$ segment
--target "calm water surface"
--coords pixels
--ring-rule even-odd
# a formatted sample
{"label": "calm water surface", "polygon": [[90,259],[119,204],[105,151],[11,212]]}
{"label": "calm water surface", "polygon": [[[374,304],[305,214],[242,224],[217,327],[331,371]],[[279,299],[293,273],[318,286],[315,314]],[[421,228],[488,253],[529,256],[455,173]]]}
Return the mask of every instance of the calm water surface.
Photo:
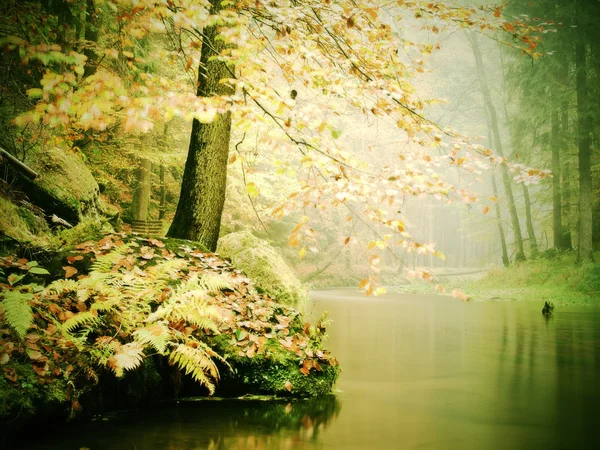
{"label": "calm water surface", "polygon": [[316,291],[312,296],[315,316],[327,309],[334,321],[329,330],[329,347],[342,363],[343,371],[338,387],[341,391],[337,397],[280,403],[203,403],[128,413],[106,421],[87,424],[76,431],[69,431],[68,438],[48,437],[36,449],[144,450],[363,449],[489,449],[600,449],[600,310],[595,308],[562,307],[556,309],[553,317],[547,320],[541,314],[542,303],[462,303],[448,297],[391,294],[381,298],[367,298],[351,290]]}

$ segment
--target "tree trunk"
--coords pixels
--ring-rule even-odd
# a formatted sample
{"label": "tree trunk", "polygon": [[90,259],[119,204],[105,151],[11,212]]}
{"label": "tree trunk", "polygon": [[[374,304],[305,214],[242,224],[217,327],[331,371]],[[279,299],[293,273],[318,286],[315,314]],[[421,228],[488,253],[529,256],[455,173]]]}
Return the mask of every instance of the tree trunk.
{"label": "tree trunk", "polygon": [[[578,42],[575,47],[576,69],[577,113],[578,127],[579,191],[579,232],[577,261],[581,263],[593,261],[592,250],[592,201],[591,154],[590,150],[591,140],[591,119],[589,111],[590,106],[588,98],[587,77],[586,46],[583,42]],[[582,8],[582,0],[580,0],[580,8]]]}
{"label": "tree trunk", "polygon": [[554,247],[557,249],[564,249],[564,234],[562,222],[562,203],[561,180],[560,151],[561,140],[559,136],[559,122],[558,109],[552,112],[551,127],[551,151],[552,153],[551,166],[553,177],[552,181],[553,197],[553,227]]}
{"label": "tree trunk", "polygon": [[504,266],[507,267],[510,265],[507,248],[506,240],[502,222],[501,210],[500,208],[498,191],[495,174],[492,174],[492,181],[493,193],[496,199],[495,204],[495,211],[498,230],[500,239],[502,255],[502,261]]}
{"label": "tree trunk", "polygon": [[526,213],[526,225],[527,229],[530,248],[531,256],[533,257],[537,255],[538,251],[537,240],[535,234],[531,212],[531,204],[528,187],[522,182],[522,188],[524,196],[524,200]]}
{"label": "tree trunk", "polygon": [[160,189],[160,200],[159,215],[158,219],[160,220],[164,219],[166,211],[166,189],[165,172],[165,168],[163,164],[161,164],[159,169]]}
{"label": "tree trunk", "polygon": [[151,193],[151,177],[152,165],[150,161],[146,159],[141,159],[137,174],[136,186],[134,188],[134,192],[132,204],[132,216],[133,220],[137,220],[144,221],[148,220],[148,215]]}
{"label": "tree trunk", "polygon": [[[492,130],[495,145],[494,149],[499,156],[504,157],[500,135],[497,115],[496,110],[493,104],[486,77],[485,70],[476,34],[473,32],[470,33],[473,52],[475,58],[477,71],[480,85],[484,101]],[[520,224],[518,216],[511,183],[511,178],[506,165],[501,165],[502,178],[509,209],[515,242],[516,251],[515,260],[520,261],[525,260],[524,250]]]}
{"label": "tree trunk", "polygon": [[[213,122],[207,124],[194,120],[182,184],[180,197],[174,219],[166,236],[198,241],[212,251],[216,250],[226,189],[227,164],[231,126],[231,114],[227,113],[217,117]],[[223,40],[215,39],[218,35],[216,25],[205,28],[198,74],[198,84],[197,95],[204,97],[215,95],[228,95],[233,93],[231,87],[219,81],[224,78],[231,78],[231,73],[225,63],[212,58],[220,53],[225,47]],[[211,0],[213,14],[218,13],[221,9],[221,1]]]}
{"label": "tree trunk", "polygon": [[84,70],[84,78],[85,78],[93,74],[97,69],[97,54],[93,46],[97,43],[99,34],[98,29],[98,16],[95,4],[95,0],[87,0],[86,5],[85,34],[86,45],[84,50],[84,54],[87,58]]}

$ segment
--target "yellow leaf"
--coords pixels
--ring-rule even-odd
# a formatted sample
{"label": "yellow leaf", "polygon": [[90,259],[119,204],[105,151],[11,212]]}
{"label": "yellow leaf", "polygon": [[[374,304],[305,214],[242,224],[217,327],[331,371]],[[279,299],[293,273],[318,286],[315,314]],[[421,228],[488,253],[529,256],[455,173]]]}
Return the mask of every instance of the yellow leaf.
{"label": "yellow leaf", "polygon": [[299,254],[300,258],[304,258],[306,255],[306,249],[307,248],[303,247],[302,248],[299,252]]}
{"label": "yellow leaf", "polygon": [[246,188],[246,193],[247,193],[249,197],[255,197],[259,195],[259,191],[254,182],[249,182],[251,183],[247,183]]}

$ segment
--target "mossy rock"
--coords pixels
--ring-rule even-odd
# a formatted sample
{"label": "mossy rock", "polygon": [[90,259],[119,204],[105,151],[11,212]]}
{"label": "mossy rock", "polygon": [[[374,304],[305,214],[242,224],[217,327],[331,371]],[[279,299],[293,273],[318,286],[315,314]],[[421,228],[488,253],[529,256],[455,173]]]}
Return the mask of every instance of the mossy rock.
{"label": "mossy rock", "polygon": [[339,366],[323,365],[320,371],[312,370],[308,376],[300,371],[301,366],[295,359],[287,359],[283,361],[276,361],[270,358],[261,357],[247,358],[240,357],[227,360],[234,371],[221,370],[222,378],[219,384],[218,391],[228,395],[238,395],[247,393],[254,394],[267,394],[279,396],[310,397],[317,397],[331,393],[340,372]]}
{"label": "mossy rock", "polygon": [[222,256],[230,259],[235,266],[243,271],[262,289],[269,295],[281,303],[301,307],[307,297],[307,291],[293,271],[278,252],[264,240],[258,238],[248,231],[241,231],[223,236],[219,241],[217,252]]}
{"label": "mossy rock", "polygon": [[25,207],[18,206],[7,199],[0,197],[0,233],[22,244],[27,244],[42,245],[47,243],[45,237],[49,232],[49,227],[44,219]]}
{"label": "mossy rock", "polygon": [[40,150],[34,155],[29,163],[34,170],[38,172],[39,176],[28,184],[28,194],[33,202],[43,206],[47,213],[52,213],[72,223],[77,223],[85,216],[96,216],[101,208],[99,204],[99,187],[91,172],[82,159],[76,154],[55,147]]}

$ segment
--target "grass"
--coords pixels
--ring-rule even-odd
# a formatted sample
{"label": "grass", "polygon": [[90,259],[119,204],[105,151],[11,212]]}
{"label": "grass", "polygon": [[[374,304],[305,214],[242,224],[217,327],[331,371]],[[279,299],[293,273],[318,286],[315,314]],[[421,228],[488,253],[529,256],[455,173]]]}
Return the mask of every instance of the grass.
{"label": "grass", "polygon": [[[506,268],[498,268],[490,270],[486,276],[475,282],[470,282],[462,286],[466,293],[474,300],[532,300],[551,301],[557,304],[600,305],[600,262],[581,265],[576,264],[576,254],[572,252],[567,253],[551,253],[545,256],[519,263]],[[596,254],[595,261],[600,261],[600,255]]]}

